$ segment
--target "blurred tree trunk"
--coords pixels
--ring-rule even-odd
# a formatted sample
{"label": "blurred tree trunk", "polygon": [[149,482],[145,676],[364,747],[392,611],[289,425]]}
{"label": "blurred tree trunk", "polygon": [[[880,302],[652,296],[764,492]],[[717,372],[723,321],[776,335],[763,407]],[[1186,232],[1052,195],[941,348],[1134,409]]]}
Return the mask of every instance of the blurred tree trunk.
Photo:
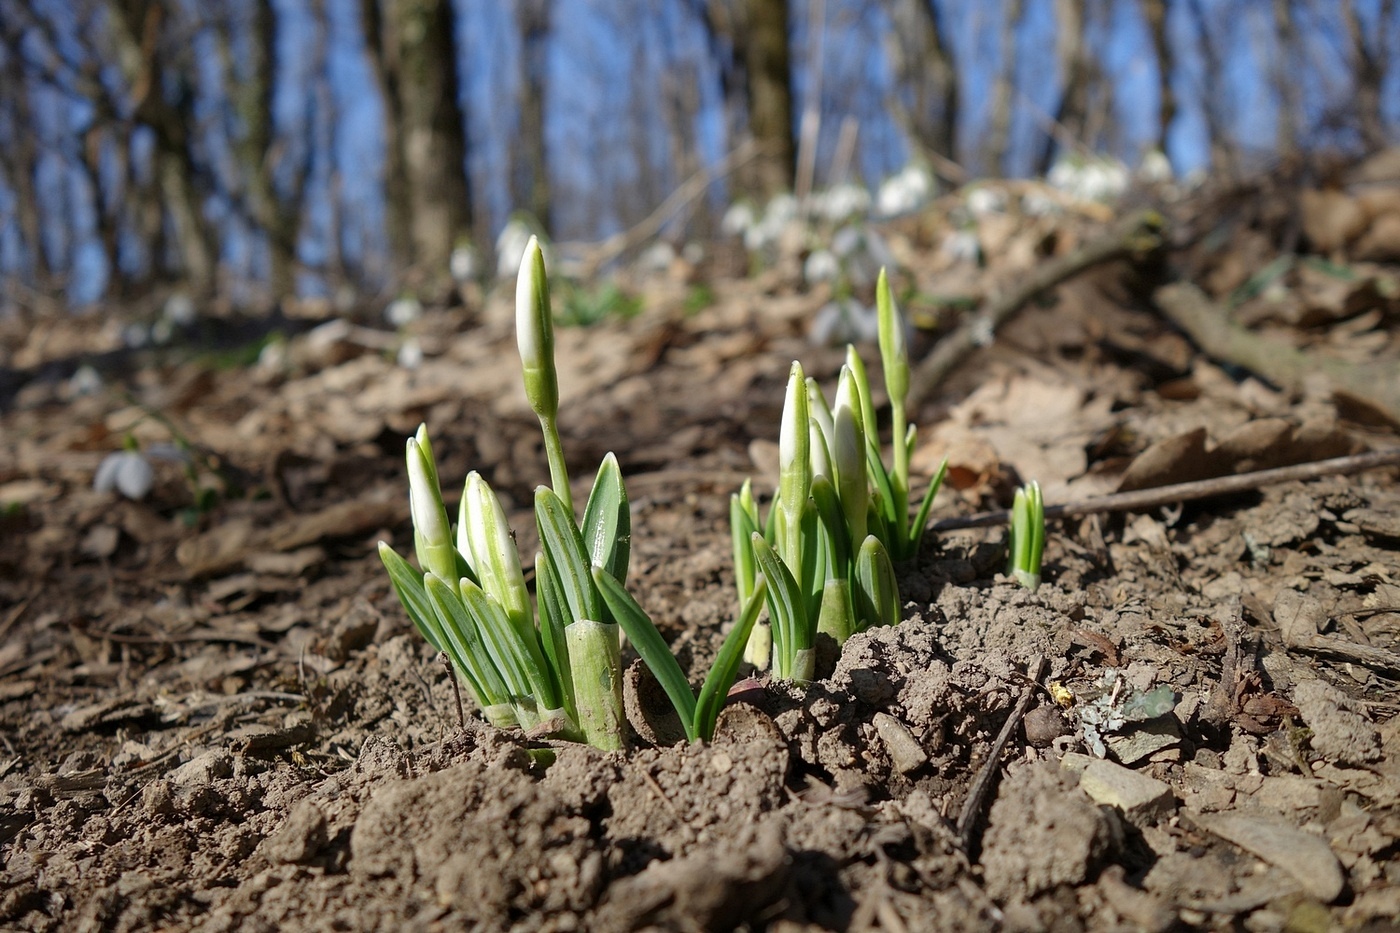
{"label": "blurred tree trunk", "polygon": [[1276,132],[1276,146],[1279,156],[1291,163],[1298,153],[1298,126],[1302,117],[1297,76],[1295,72],[1299,49],[1290,0],[1272,0],[1272,13],[1277,49],[1268,66],[1269,78],[1277,94],[1279,105]]}
{"label": "blurred tree trunk", "polygon": [[[883,0],[892,27],[886,45],[886,57],[894,76],[896,91],[892,96],[892,114],[899,123],[920,159],[927,164],[936,165],[943,160],[956,161],[959,88],[958,72],[952,51],[940,28],[934,0]],[[899,91],[909,92],[908,105]]]}
{"label": "blurred tree trunk", "polygon": [[1395,16],[1394,0],[1381,0],[1377,14],[1377,30],[1369,43],[1367,31],[1361,22],[1352,0],[1342,0],[1340,6],[1350,42],[1350,62],[1355,88],[1355,112],[1363,142],[1370,151],[1379,150],[1390,142],[1385,126],[1383,85],[1389,63],[1388,57],[1392,47],[1392,28]]}
{"label": "blurred tree trunk", "polygon": [[38,155],[31,130],[33,126],[30,102],[31,83],[19,53],[22,36],[12,23],[0,24],[5,45],[4,70],[0,74],[0,121],[12,129],[0,149],[0,178],[13,197],[15,216],[35,289],[46,293],[52,288],[54,276],[42,246],[41,213],[34,181]]}
{"label": "blurred tree trunk", "polygon": [[759,146],[759,154],[736,173],[739,186],[748,193],[765,200],[780,192],[792,190],[795,170],[795,151],[791,78],[791,56],[787,0],[742,0],[744,9],[736,19],[737,29],[732,39],[737,57],[744,63],[749,131]]}
{"label": "blurred tree trunk", "polygon": [[1056,24],[1056,57],[1060,94],[1037,166],[1037,173],[1043,175],[1048,172],[1061,145],[1084,141],[1088,112],[1088,96],[1091,74],[1091,65],[1085,41],[1085,0],[1055,0]]}
{"label": "blurred tree trunk", "polygon": [[1016,51],[1018,34],[1023,14],[1023,0],[1008,0],[1003,9],[1004,18],[999,32],[997,57],[1000,67],[992,89],[989,105],[989,124],[982,148],[981,171],[993,176],[1001,176],[1006,170],[1006,157],[1009,145],[1013,96],[1015,88],[1017,61]]}
{"label": "blurred tree trunk", "polygon": [[552,229],[550,213],[551,201],[545,121],[545,105],[547,57],[552,24],[553,0],[517,0],[517,16],[522,52],[519,100],[520,124],[518,147],[513,155],[513,198],[515,206],[527,210],[547,231]]}
{"label": "blurred tree trunk", "polygon": [[1229,121],[1225,106],[1226,95],[1218,91],[1224,83],[1224,70],[1221,52],[1213,37],[1208,15],[1201,0],[1185,0],[1194,20],[1202,61],[1202,107],[1208,131],[1213,167],[1232,176],[1235,172],[1235,150],[1229,131]]}
{"label": "blurred tree trunk", "polygon": [[429,288],[446,281],[449,257],[458,238],[469,236],[471,219],[466,163],[465,121],[460,102],[453,13],[450,0],[362,0],[361,11],[367,47],[382,90],[386,127],[385,195],[388,238],[398,273],[416,273]]}
{"label": "blurred tree trunk", "polygon": [[[108,36],[112,61],[119,63],[131,94],[135,123],[151,128],[154,138],[154,181],[163,217],[153,220],[161,232],[155,238],[168,247],[171,236],[185,283],[195,294],[206,295],[213,293],[218,260],[217,239],[203,209],[209,186],[208,178],[196,160],[192,131],[202,124],[195,112],[196,90],[188,37],[172,35],[168,24],[173,20],[164,0],[111,0]],[[157,267],[168,257],[157,254]],[[170,230],[166,234],[164,218],[169,218]]]}
{"label": "blurred tree trunk", "polygon": [[1143,12],[1148,24],[1157,65],[1159,102],[1157,124],[1153,147],[1165,154],[1169,130],[1177,112],[1177,102],[1171,80],[1175,71],[1175,60],[1167,25],[1167,0],[1143,0]]}

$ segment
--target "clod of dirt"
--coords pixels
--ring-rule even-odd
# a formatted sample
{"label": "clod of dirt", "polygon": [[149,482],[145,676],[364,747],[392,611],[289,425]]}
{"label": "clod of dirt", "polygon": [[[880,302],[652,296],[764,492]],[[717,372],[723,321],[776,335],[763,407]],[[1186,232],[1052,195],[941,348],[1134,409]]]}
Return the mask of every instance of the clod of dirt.
{"label": "clod of dirt", "polygon": [[983,841],[982,861],[989,895],[1001,902],[1022,898],[1032,900],[1063,885],[1077,885],[1091,878],[1113,848],[1114,828],[1108,815],[1077,787],[1078,777],[1045,762],[1012,771],[1004,780],[989,817],[989,825]]}
{"label": "clod of dirt", "polygon": [[780,828],[773,822],[749,828],[741,838],[701,849],[686,857],[654,862],[639,874],[616,883],[594,917],[597,930],[663,929],[681,931],[732,931],[745,918],[755,916],[780,896],[786,883],[788,856]]}
{"label": "clod of dirt", "polygon": [[1350,703],[1342,692],[1320,680],[1309,680],[1298,684],[1294,692],[1294,699],[1304,720],[1312,730],[1311,744],[1314,750],[1328,759],[1344,765],[1358,765],[1379,760],[1381,753],[1378,732],[1365,718],[1350,708]]}
{"label": "clod of dirt", "polygon": [[272,861],[284,864],[299,864],[311,861],[328,842],[328,823],[325,813],[311,801],[303,800],[294,807],[283,826],[264,842],[263,852]]}

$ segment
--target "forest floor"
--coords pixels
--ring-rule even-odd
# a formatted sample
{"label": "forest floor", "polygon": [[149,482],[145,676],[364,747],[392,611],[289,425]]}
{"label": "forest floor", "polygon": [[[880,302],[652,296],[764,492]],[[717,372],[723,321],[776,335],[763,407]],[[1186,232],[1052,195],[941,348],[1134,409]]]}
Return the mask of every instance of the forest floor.
{"label": "forest floor", "polygon": [[[543,742],[458,719],[450,681],[393,596],[375,542],[412,551],[402,445],[421,421],[429,424],[447,490],[476,468],[501,492],[525,553],[532,553],[531,488],[547,479],[537,426],[523,399],[512,338],[511,284],[388,331],[378,325],[281,321],[287,339],[259,353],[201,350],[201,325],[164,349],[124,351],[112,319],[39,317],[0,324],[0,926],[26,930],[949,930],[1394,929],[1400,903],[1400,490],[1394,466],[1261,486],[1214,497],[1052,520],[1043,586],[1032,594],[1002,576],[1004,527],[939,530],[900,576],[905,622],[853,637],[806,691],[756,678],[743,683],[710,745],[634,745],[618,754]],[[1315,256],[1327,232],[1297,188],[1267,181],[1164,202],[1165,245],[1094,266],[1025,306],[917,407],[920,484],[945,455],[952,465],[933,512],[937,521],[1004,507],[1018,481],[1038,478],[1050,503],[1396,448],[1396,421],[1383,380],[1341,391],[1339,372],[1397,373],[1400,265],[1355,259],[1356,230]],[[831,392],[843,351],[813,345],[808,331],[831,289],[801,284],[802,249],[780,250],[760,272],[683,264],[635,281],[642,313],[557,333],[565,449],[581,491],[605,451],[617,452],[633,504],[632,588],[692,672],[705,670],[734,611],[727,500],[746,476],[772,483],[783,382],[795,358]],[[1025,187],[1004,186],[1008,207],[972,217],[986,262],[964,263],[940,246],[964,208],[958,195],[880,229],[899,264],[904,307],[925,330],[916,357],[958,325],[960,308],[993,301],[1038,268],[1112,233],[1109,212],[1088,207],[1032,216],[1014,208]],[[1164,285],[1191,281],[1268,346],[1300,349],[1307,378],[1265,380],[1194,341],[1166,317]],[[197,501],[185,465],[155,457],[156,485],[141,502],[93,490],[94,471],[129,436],[142,446],[187,442],[196,484],[218,494]],[[424,353],[417,367],[400,366],[393,350],[408,335]]]}

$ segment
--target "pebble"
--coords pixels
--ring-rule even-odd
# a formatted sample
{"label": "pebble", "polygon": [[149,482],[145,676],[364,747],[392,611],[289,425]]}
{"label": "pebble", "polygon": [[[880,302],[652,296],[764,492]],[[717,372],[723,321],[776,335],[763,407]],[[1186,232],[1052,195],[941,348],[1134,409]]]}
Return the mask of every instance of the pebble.
{"label": "pebble", "polygon": [[1342,893],[1345,880],[1339,861],[1325,841],[1294,826],[1273,820],[1234,813],[1199,814],[1193,819],[1197,825],[1289,873],[1296,879],[1307,893],[1323,903],[1331,903]]}

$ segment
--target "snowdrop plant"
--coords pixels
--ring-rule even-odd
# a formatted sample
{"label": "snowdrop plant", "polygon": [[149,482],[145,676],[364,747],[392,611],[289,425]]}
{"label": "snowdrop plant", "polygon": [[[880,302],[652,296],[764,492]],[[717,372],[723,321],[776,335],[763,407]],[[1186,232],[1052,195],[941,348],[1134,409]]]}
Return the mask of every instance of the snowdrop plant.
{"label": "snowdrop plant", "polygon": [[802,681],[813,676],[815,634],[826,633],[842,644],[855,631],[899,622],[901,605],[892,561],[917,555],[931,504],[946,472],[946,460],[928,488],[912,523],[909,517],[909,461],[917,435],[905,416],[909,366],[903,328],[883,270],[878,281],[879,340],[893,419],[893,466],[886,467],[880,450],[872,392],[863,362],[852,346],[839,376],[834,405],[829,405],[814,380],[806,379],[800,363],[792,363],[780,430],[780,475],[778,489],[766,519],[761,521],[750,481],[731,498],[731,530],[737,589],[741,605],[751,598],[759,580],[767,580],[768,625],[756,626],[745,657],[760,668],[771,662],[775,678]]}
{"label": "snowdrop plant", "polygon": [[466,479],[454,534],[443,499],[431,442],[425,425],[405,444],[417,569],[383,541],[378,549],[398,597],[420,633],[449,660],[491,724],[583,741],[607,751],[623,746],[621,629],[662,683],[680,712],[691,740],[709,738],[762,602],[761,588],[741,614],[697,698],[653,623],[626,590],[631,533],[629,504],[617,459],[609,452],[598,471],[580,523],[575,514],[557,425],[558,391],[547,280],[540,245],[532,238],[523,253],[517,289],[517,337],[527,398],[542,426],[552,485],[536,489],[534,512],[541,548],[535,556],[536,599],[532,603],[512,531],[497,495],[475,470]]}
{"label": "snowdrop plant", "polygon": [[1033,592],[1037,590],[1041,581],[1041,567],[1045,538],[1045,523],[1043,499],[1038,482],[1032,481],[1017,489],[1014,498],[1008,545],[1008,564],[1007,575],[1012,577],[1025,588]]}

